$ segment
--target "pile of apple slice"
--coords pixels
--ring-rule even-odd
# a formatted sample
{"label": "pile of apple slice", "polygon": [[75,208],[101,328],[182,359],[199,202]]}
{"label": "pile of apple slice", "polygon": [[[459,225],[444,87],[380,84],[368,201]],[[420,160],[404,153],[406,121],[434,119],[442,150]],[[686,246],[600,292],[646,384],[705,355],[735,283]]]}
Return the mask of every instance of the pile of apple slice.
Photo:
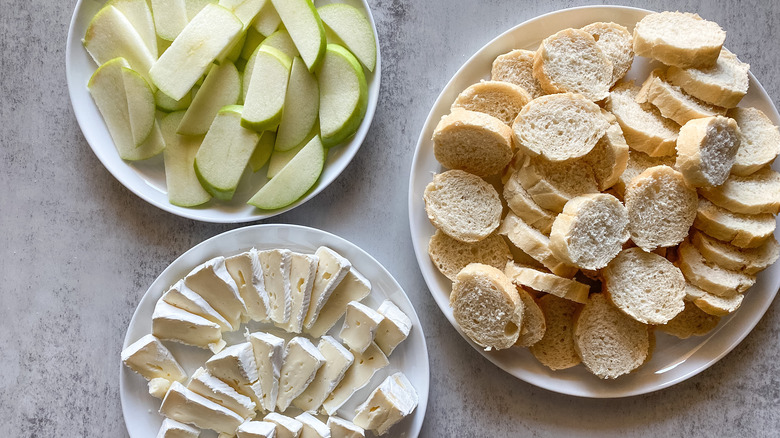
{"label": "pile of apple slice", "polygon": [[329,148],[340,144],[356,133],[367,111],[368,90],[364,68],[371,73],[376,66],[376,45],[372,28],[364,13],[349,5],[335,3],[316,8],[309,0],[110,0],[91,20],[82,43],[99,66],[87,85],[122,159],[130,161],[143,160],[163,152],[168,196],[171,204],[187,207],[202,205],[212,199],[231,200],[247,165],[255,172],[267,167],[268,180],[247,203],[268,211],[293,204],[315,185],[324,167]]}

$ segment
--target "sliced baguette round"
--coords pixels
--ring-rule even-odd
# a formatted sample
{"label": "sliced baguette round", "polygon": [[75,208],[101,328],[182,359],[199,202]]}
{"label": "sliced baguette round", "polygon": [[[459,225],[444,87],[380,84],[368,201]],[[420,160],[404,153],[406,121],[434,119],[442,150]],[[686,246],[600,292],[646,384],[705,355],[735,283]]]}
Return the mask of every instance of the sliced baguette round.
{"label": "sliced baguette round", "polygon": [[755,274],[767,268],[777,260],[780,255],[780,246],[774,236],[770,236],[763,244],[755,248],[741,248],[709,236],[697,230],[693,230],[691,234],[691,242],[708,262],[729,270],[743,272],[747,274]]}
{"label": "sliced baguette round", "polygon": [[520,183],[518,172],[514,172],[506,182],[503,189],[503,195],[509,207],[518,217],[544,234],[549,234],[555,217],[555,213],[540,207]]}
{"label": "sliced baguette round", "polygon": [[524,310],[523,323],[520,334],[515,345],[521,347],[529,347],[535,344],[542,339],[546,330],[546,324],[544,315],[540,307],[534,298],[527,290],[522,287],[517,287],[518,294],[523,304]]}
{"label": "sliced baguette round", "polygon": [[642,323],[655,325],[667,323],[684,309],[685,279],[680,270],[665,258],[653,253],[648,253],[637,247],[624,250],[602,271],[603,287],[616,307],[632,318]]}
{"label": "sliced baguette round", "polygon": [[612,62],[612,74],[611,85],[622,79],[630,68],[632,64],[634,56],[633,47],[633,36],[625,27],[613,22],[596,22],[585,26],[581,29],[593,37],[599,47],[606,56]]}
{"label": "sliced baguette round", "polygon": [[520,111],[531,99],[527,91],[521,87],[507,82],[497,81],[482,81],[470,86],[458,95],[451,108],[461,108],[472,111],[484,113],[497,118],[506,124],[511,125]]}
{"label": "sliced baguette round", "polygon": [[623,198],[625,193],[625,189],[631,181],[633,179],[649,168],[662,165],[673,167],[676,159],[673,155],[657,157],[651,157],[644,153],[634,150],[630,150],[629,153],[625,171],[619,177],[617,182],[614,187],[616,193],[620,194],[619,198]]}
{"label": "sliced baguette round", "polygon": [[600,107],[579,94],[564,93],[544,96],[534,99],[522,108],[512,126],[514,138],[522,150],[534,157],[541,156],[549,161],[558,162],[566,161],[581,157],[589,153],[604,134],[609,126],[609,122],[602,116]]}
{"label": "sliced baguette round", "polygon": [[575,349],[587,369],[601,379],[614,379],[622,375],[629,373],[645,363],[651,347],[649,330],[648,326],[627,316],[615,307],[603,293],[596,293],[591,295],[576,317],[573,336]]}
{"label": "sliced baguette round", "polygon": [[657,108],[662,116],[682,125],[693,119],[708,117],[719,115],[725,115],[727,110],[724,108],[709,104],[685,93],[682,89],[667,82],[663,70],[655,69],[645,81],[636,97],[638,103],[650,103]]}
{"label": "sliced baguette round", "polygon": [[425,209],[429,219],[433,225],[451,237],[462,242],[471,243],[481,241],[487,237],[499,226],[502,210],[501,202],[498,194],[493,186],[477,176],[461,170],[450,170],[434,176],[433,181],[427,185],[424,194]]}
{"label": "sliced baguette round", "polygon": [[558,297],[580,303],[585,303],[589,293],[590,287],[583,283],[528,267],[521,266],[511,261],[507,263],[504,271],[507,276],[514,284],[554,295]]}
{"label": "sliced baguette round", "polygon": [[512,254],[503,237],[497,234],[492,234],[477,243],[465,243],[449,236],[440,230],[436,230],[435,234],[431,237],[428,247],[428,254],[434,264],[440,272],[454,282],[459,271],[470,263],[479,263],[503,269],[507,261],[512,259]]}
{"label": "sliced baguette round", "polygon": [[592,168],[600,190],[605,190],[615,185],[626,169],[629,156],[629,148],[626,142],[619,124],[615,121],[610,125],[605,134],[597,143],[593,150],[583,158],[583,161]]}
{"label": "sliced baguette round", "polygon": [[707,292],[695,286],[688,282],[686,282],[685,291],[685,296],[684,300],[687,302],[695,302],[695,300],[709,294]]}
{"label": "sliced baguette round", "polygon": [[691,120],[681,127],[677,142],[677,152],[676,169],[682,173],[689,185],[696,187],[704,187],[719,186],[728,178],[740,144],[740,137],[738,125],[733,119],[722,116],[716,116]]}
{"label": "sliced baguette round", "polygon": [[736,155],[732,171],[735,175],[746,176],[756,172],[764,166],[773,162],[780,151],[780,131],[763,112],[755,108],[743,108],[737,107],[728,111],[727,115],[735,120],[740,129],[741,135],[740,146]]}
{"label": "sliced baguette round", "polygon": [[703,311],[692,302],[686,302],[684,310],[674,318],[665,324],[655,327],[661,331],[681,339],[686,339],[692,336],[701,336],[707,334],[717,326],[720,320],[720,316],[711,315]]}
{"label": "sliced baguette round", "polygon": [[555,213],[560,213],[569,200],[580,195],[599,192],[599,186],[592,168],[580,162],[553,163],[542,159],[533,159],[525,157],[522,165],[516,172],[522,186],[539,206]]}
{"label": "sliced baguette round", "polygon": [[647,14],[634,28],[634,50],[637,55],[655,59],[667,65],[673,65],[682,67],[709,66],[714,64],[725,40],[726,34],[717,23],[702,19],[699,15],[685,12],[665,12]]}
{"label": "sliced baguette round", "polygon": [[749,84],[749,64],[743,63],[731,52],[724,48],[722,48],[714,66],[699,68],[682,68],[673,66],[668,69],[667,76],[670,83],[680,87],[687,93],[701,100],[720,107],[731,108],[735,107],[747,93]]}
{"label": "sliced baguette round", "polygon": [[740,307],[745,295],[739,294],[729,297],[719,297],[713,294],[705,293],[705,294],[693,301],[695,305],[708,314],[716,316],[725,316],[736,311]]}
{"label": "sliced baguette round", "polygon": [[438,124],[432,136],[435,157],[445,168],[463,170],[484,177],[499,173],[510,162],[513,152],[512,129],[495,117],[483,113],[457,108],[448,115],[443,117]]}
{"label": "sliced baguette round", "polygon": [[756,248],[765,243],[774,233],[776,225],[775,217],[771,214],[767,213],[755,215],[738,214],[717,206],[703,197],[698,200],[697,214],[693,225],[697,229],[713,237],[741,248]]}
{"label": "sliced baguette round", "polygon": [[682,174],[668,166],[656,166],[646,170],[632,180],[626,189],[624,197],[629,219],[629,229],[632,241],[638,246],[646,251],[651,251],[657,248],[673,246],[679,243],[688,235],[689,229],[696,217],[698,197],[695,190],[687,185]]}
{"label": "sliced baguette round", "polygon": [[717,205],[735,213],[750,214],[770,213],[777,214],[780,210],[780,174],[776,172],[767,166],[748,176],[731,175],[723,184],[717,187],[704,187],[700,189],[701,195]]}
{"label": "sliced baguette round", "polygon": [[453,285],[450,297],[450,302],[455,320],[467,336],[487,351],[494,349],[498,350],[509,348],[517,341],[523,321],[523,305],[516,288],[502,271],[491,266],[475,263],[468,265],[459,272]]}
{"label": "sliced baguette round", "polygon": [[715,264],[708,262],[696,248],[696,247],[686,240],[678,247],[678,259],[677,264],[688,282],[697,287],[711,294],[721,297],[728,297],[747,291],[755,282],[755,276],[723,268]]}
{"label": "sliced baguette round", "polygon": [[510,242],[555,274],[563,277],[570,278],[576,274],[577,268],[567,265],[555,257],[551,251],[549,238],[536,229],[530,226],[517,216],[510,211],[503,220],[499,229],[498,233],[507,236]]}
{"label": "sliced baguette round", "polygon": [[546,330],[542,339],[530,347],[530,351],[537,359],[542,364],[553,370],[567,369],[577,365],[581,362],[574,346],[573,338],[574,318],[581,305],[572,301],[548,294],[539,299],[538,303],[544,315],[546,323]]}
{"label": "sliced baguette round", "polygon": [[679,129],[679,125],[661,115],[657,108],[647,103],[643,104],[637,103],[635,99],[639,92],[640,88],[635,86],[632,82],[620,82],[611,90],[605,106],[616,118],[622,129],[626,141],[630,148],[647,154],[653,157],[675,154],[675,147]]}
{"label": "sliced baguette round", "polygon": [[628,212],[618,199],[608,194],[601,193],[580,196],[572,199],[566,205],[562,213],[557,216],[553,224],[550,236],[550,248],[554,256],[564,262],[582,269],[595,270],[605,267],[622,249],[623,245],[630,237],[628,229]]}
{"label": "sliced baguette round", "polygon": [[533,76],[533,66],[535,51],[516,49],[498,56],[493,62],[491,72],[491,80],[509,82],[524,88],[530,94],[531,98],[536,98],[545,94],[539,83]]}

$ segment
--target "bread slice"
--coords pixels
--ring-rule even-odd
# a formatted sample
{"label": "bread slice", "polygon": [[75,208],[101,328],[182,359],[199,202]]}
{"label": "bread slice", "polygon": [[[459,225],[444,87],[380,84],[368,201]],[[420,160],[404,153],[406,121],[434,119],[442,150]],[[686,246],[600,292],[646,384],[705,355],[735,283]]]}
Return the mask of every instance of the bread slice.
{"label": "bread slice", "polygon": [[435,157],[445,168],[463,170],[484,177],[499,173],[509,162],[513,156],[512,129],[495,117],[482,113],[457,108],[441,119],[434,132],[432,138]]}
{"label": "bread slice", "polygon": [[602,379],[614,379],[622,375],[629,373],[645,363],[650,350],[650,338],[648,326],[627,316],[615,307],[603,293],[594,293],[590,297],[575,319],[573,339],[575,348],[585,367],[596,376]]}
{"label": "bread slice", "polygon": [[687,302],[694,302],[698,299],[704,297],[705,295],[709,295],[707,292],[695,286],[688,282],[686,282],[685,291],[685,296],[684,300]]}
{"label": "bread slice", "polygon": [[739,108],[730,109],[727,115],[735,120],[741,131],[740,146],[737,152],[732,170],[733,175],[746,176],[757,171],[764,166],[773,162],[780,151],[780,131],[763,112],[755,108]]}
{"label": "bread slice", "polygon": [[755,276],[735,271],[728,270],[707,261],[691,242],[685,241],[678,247],[678,254],[679,258],[677,264],[688,282],[709,293],[721,297],[729,297],[739,293],[743,293],[755,283]]}
{"label": "bread slice", "polygon": [[596,43],[612,64],[612,74],[611,85],[623,78],[632,65],[634,56],[633,47],[633,36],[625,27],[613,22],[596,22],[585,26],[581,29],[593,37]]}
{"label": "bread slice", "polygon": [[780,174],[776,172],[767,166],[748,176],[731,175],[723,184],[717,187],[704,187],[700,189],[700,194],[715,204],[736,213],[751,214],[767,213],[776,214],[780,211]]}
{"label": "bread slice", "polygon": [[521,87],[507,82],[497,81],[482,81],[470,86],[458,95],[451,108],[461,108],[472,111],[481,112],[497,118],[506,124],[510,126],[520,111],[531,99],[527,91]]}
{"label": "bread slice", "polygon": [[523,303],[524,311],[523,324],[521,328],[520,335],[515,345],[521,347],[529,347],[535,344],[542,339],[546,330],[546,324],[544,315],[540,307],[534,298],[527,290],[522,287],[517,287],[518,294]]}
{"label": "bread slice", "polygon": [[630,148],[647,154],[654,157],[675,154],[676,141],[680,127],[671,120],[664,118],[655,106],[646,103],[644,104],[637,103],[635,99],[641,89],[632,82],[619,82],[611,91],[605,107],[614,114],[623,131],[625,139]]}
{"label": "bread slice", "polygon": [[709,104],[685,93],[682,89],[667,82],[663,70],[657,69],[652,71],[650,75],[645,81],[636,97],[638,103],[650,103],[657,108],[662,116],[682,125],[693,119],[708,117],[719,115],[725,115],[727,110],[724,108]]}
{"label": "bread slice", "polygon": [[471,243],[481,241],[487,237],[499,226],[502,210],[501,202],[498,194],[493,186],[477,176],[461,170],[450,170],[434,176],[433,181],[427,185],[424,194],[425,207],[428,217],[432,224],[451,237],[462,242]]}
{"label": "bread slice", "polygon": [[547,93],[577,93],[594,102],[602,100],[608,96],[609,89],[612,84],[613,70],[612,63],[589,33],[579,29],[565,29],[544,39],[536,51],[533,70],[534,76],[539,82],[543,90]]}
{"label": "bread slice", "polygon": [[523,305],[515,287],[501,270],[477,262],[468,265],[459,272],[453,285],[449,303],[453,309],[454,318],[464,333],[477,344],[489,351],[509,348],[517,341],[523,321]]}
{"label": "bread slice", "polygon": [[545,366],[553,370],[567,369],[577,365],[581,362],[574,346],[573,338],[574,318],[581,305],[577,303],[548,294],[539,299],[538,303],[543,312],[546,323],[546,330],[542,339],[529,348],[530,352]]}
{"label": "bread slice", "polygon": [[716,62],[718,55],[725,40],[726,34],[717,23],[702,19],[699,15],[685,12],[670,12],[650,13],[637,23],[634,29],[634,50],[637,55],[655,59],[665,64],[683,67],[710,66]]}
{"label": "bread slice", "polygon": [[550,248],[554,256],[564,262],[582,269],[595,270],[605,267],[622,249],[623,245],[630,237],[628,229],[628,212],[618,199],[609,194],[600,193],[580,196],[569,201],[562,212],[555,219],[550,236]]}
{"label": "bread slice", "polygon": [[516,49],[499,56],[493,61],[491,72],[491,80],[509,82],[524,88],[530,95],[532,99],[534,99],[545,94],[539,83],[533,76],[533,66],[535,51]]}
{"label": "bread slice", "polygon": [[668,166],[656,166],[646,170],[629,183],[624,196],[629,219],[629,229],[632,241],[638,246],[646,251],[651,251],[657,248],[673,246],[679,243],[688,235],[689,229],[696,217],[698,197],[695,190],[687,185],[682,174]]}
{"label": "bread slice", "polygon": [[615,191],[620,199],[624,198],[625,190],[631,180],[649,168],[661,165],[665,165],[671,167],[675,165],[676,157],[672,155],[657,157],[651,157],[644,153],[630,149],[625,171],[619,177],[617,182],[614,186]]}
{"label": "bread slice", "polygon": [[677,141],[677,153],[676,168],[682,173],[689,185],[696,187],[708,187],[721,185],[729,175],[740,144],[739,128],[733,119],[721,116],[715,116],[691,120],[682,126]]}
{"label": "bread slice", "polygon": [[585,303],[589,293],[590,287],[583,283],[573,280],[537,270],[532,268],[522,266],[510,261],[507,263],[504,271],[507,276],[514,284],[532,289],[537,291],[544,292],[569,300],[580,303]]}
{"label": "bread slice", "polygon": [[754,215],[738,214],[717,206],[704,198],[699,198],[697,213],[693,226],[697,229],[713,237],[741,248],[755,248],[760,246],[773,235],[776,225],[775,217],[769,213]]}
{"label": "bread slice", "polygon": [[578,94],[564,93],[543,96],[529,102],[520,112],[512,125],[515,140],[520,148],[531,156],[541,156],[549,161],[560,162],[582,157],[590,152],[609,127],[609,122],[602,116],[600,107]]}
{"label": "bread slice", "polygon": [[667,71],[667,77],[670,83],[680,87],[687,93],[701,100],[720,107],[731,108],[735,107],[747,93],[749,84],[749,64],[743,63],[731,52],[724,48],[720,52],[717,62],[713,66],[701,68],[690,68],[670,67]]}
{"label": "bread slice", "polygon": [[503,269],[507,261],[513,259],[510,250],[503,237],[497,234],[492,234],[486,238],[476,243],[465,243],[450,237],[440,230],[436,231],[429,241],[428,250],[429,257],[440,272],[453,282],[461,269],[471,263],[479,263]]}
{"label": "bread slice", "polygon": [[[604,135],[597,143],[593,150],[584,157],[583,161],[592,168],[600,190],[605,190],[615,185],[626,169],[629,156],[629,148],[626,142],[619,124],[615,120],[607,129]],[[608,114],[614,119],[609,112],[603,111]]]}
{"label": "bread slice", "polygon": [[552,272],[557,275],[568,278],[574,277],[578,269],[565,264],[555,257],[549,247],[550,243],[549,238],[523,221],[510,211],[503,220],[499,229],[498,233],[507,236],[511,243],[536,260]]}
{"label": "bread slice", "polygon": [[549,235],[555,217],[554,213],[539,206],[521,184],[519,178],[518,172],[513,172],[511,176],[506,182],[503,189],[503,195],[510,209],[522,220],[540,231],[544,234]]}
{"label": "bread slice", "polygon": [[645,252],[639,248],[630,248],[622,251],[602,272],[603,287],[616,307],[632,318],[642,323],[658,325],[666,323],[683,310],[685,293],[685,279],[680,269],[663,257],[656,254]]}
{"label": "bread slice", "polygon": [[661,331],[681,339],[686,339],[692,336],[702,336],[708,333],[716,327],[720,320],[720,316],[711,315],[703,311],[692,302],[686,302],[684,310],[674,318],[665,324],[655,327]]}
{"label": "bread slice", "polygon": [[708,262],[729,270],[743,272],[747,274],[755,274],[767,268],[777,260],[780,255],[780,246],[774,236],[770,236],[763,244],[755,248],[741,248],[709,236],[697,230],[693,230],[691,234],[691,242]]}
{"label": "bread slice", "polygon": [[725,316],[736,311],[740,307],[745,295],[739,294],[729,297],[719,297],[712,294],[706,293],[702,296],[694,300],[694,304],[703,311],[711,315],[718,316]]}
{"label": "bread slice", "polygon": [[574,197],[586,194],[599,192],[599,187],[592,168],[579,162],[554,163],[544,160],[525,157],[522,165],[516,173],[521,184],[538,205],[557,214],[561,212],[568,201]]}

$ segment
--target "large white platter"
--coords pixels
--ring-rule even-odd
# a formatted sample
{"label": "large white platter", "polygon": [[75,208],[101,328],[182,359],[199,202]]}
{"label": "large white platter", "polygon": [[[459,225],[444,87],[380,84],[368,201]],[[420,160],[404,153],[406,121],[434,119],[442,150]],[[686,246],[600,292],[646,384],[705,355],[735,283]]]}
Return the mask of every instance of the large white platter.
{"label": "large white platter", "polygon": [[[97,66],[83,46],[82,40],[90,20],[104,4],[106,0],[78,0],[69,28],[66,51],[66,76],[74,113],[86,139],[95,154],[108,171],[124,186],[149,203],[176,215],[201,221],[219,223],[238,223],[255,221],[278,215],[304,203],[318,194],[340,175],[358,151],[370,127],[375,111],[380,89],[381,59],[375,23],[366,0],[345,0],[337,2],[351,4],[365,13],[371,23],[377,46],[377,62],[373,73],[365,71],[368,88],[368,107],[365,117],[356,134],[343,144],[330,149],[323,172],[315,186],[301,199],[289,206],[279,210],[267,211],[260,210],[246,203],[267,180],[264,168],[253,174],[249,168],[245,171],[234,198],[230,201],[212,200],[200,207],[188,208],[173,205],[168,203],[162,154],[145,161],[133,162],[124,161],[119,157],[106,126],[87,88],[87,83]],[[314,5],[320,6],[335,1],[331,0],[317,0]]]}
{"label": "large white platter", "polygon": [[[408,338],[390,355],[390,365],[377,373],[366,387],[359,391],[338,411],[338,415],[350,420],[354,417],[354,410],[384,378],[397,371],[402,371],[409,379],[419,395],[419,403],[414,413],[392,428],[393,436],[414,438],[418,436],[426,410],[429,386],[429,363],[426,343],[420,322],[411,303],[401,287],[383,266],[360,248],[341,238],[320,230],[294,225],[256,225],[227,232],[205,241],[186,252],[169,265],[151,285],[141,300],[131,320],[122,349],[151,331],[151,318],[156,302],[169,287],[199,264],[216,256],[237,254],[253,247],[260,249],[286,248],[298,252],[313,253],[320,246],[327,246],[344,256],[372,283],[372,293],[362,301],[375,309],[384,299],[390,299],[412,320],[413,328]],[[155,437],[163,418],[158,412],[161,401],[149,395],[146,380],[120,364],[120,395],[124,417],[129,435],[134,438]],[[206,350],[166,341],[165,343],[190,376],[212,355]],[[268,324],[249,324],[250,331],[265,330],[290,340],[290,336]],[[225,337],[229,344],[241,342],[243,338],[243,326],[239,332],[228,333]],[[343,321],[343,317],[329,333],[338,339],[337,334]],[[200,437],[217,437],[212,431],[204,431]]]}
{"label": "large white platter", "polygon": [[[759,274],[757,282],[746,295],[742,306],[736,313],[722,319],[717,328],[705,336],[681,340],[658,332],[657,346],[651,360],[633,373],[613,381],[603,381],[593,376],[581,365],[567,370],[553,371],[543,366],[525,349],[514,348],[502,351],[486,352],[468,339],[455,323],[449,301],[451,282],[438,271],[427,254],[428,241],[435,231],[424,211],[423,193],[433,174],[444,170],[434,157],[431,138],[434,129],[441,117],[449,113],[449,107],[459,93],[470,85],[482,79],[489,79],[492,61],[497,56],[513,49],[535,50],[543,38],[565,28],[578,28],[595,21],[614,21],[632,30],[636,22],[651,11],[625,7],[609,6],[596,6],[562,10],[535,18],[508,30],[483,47],[464,64],[448,83],[433,106],[419,138],[411,171],[409,195],[409,217],[414,249],[421,271],[433,297],[444,314],[465,339],[484,356],[503,370],[527,382],[552,391],[578,396],[599,398],[622,397],[646,393],[667,387],[700,373],[732,350],[756,325],[771,303],[780,285],[780,264],[776,264]],[[780,124],[780,116],[763,88],[751,73],[749,92],[740,105],[757,107],[766,113],[776,124]],[[647,76],[653,67],[645,59],[637,58],[627,77],[641,81]]]}

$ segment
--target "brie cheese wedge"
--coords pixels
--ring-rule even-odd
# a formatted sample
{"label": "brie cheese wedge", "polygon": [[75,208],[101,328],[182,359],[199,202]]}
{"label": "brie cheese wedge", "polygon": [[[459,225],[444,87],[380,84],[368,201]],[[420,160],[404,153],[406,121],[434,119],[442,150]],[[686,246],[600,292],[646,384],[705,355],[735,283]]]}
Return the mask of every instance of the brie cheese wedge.
{"label": "brie cheese wedge", "polygon": [[159,412],[163,415],[179,422],[191,424],[203,429],[211,429],[219,433],[234,434],[239,425],[243,423],[244,419],[236,413],[186,388],[180,382],[173,382],[161,405]]}
{"label": "brie cheese wedge", "polygon": [[235,328],[239,327],[243,316],[247,311],[246,306],[239,293],[237,285],[228,272],[225,266],[225,258],[220,256],[206,262],[192,270],[184,279],[185,285],[201,296],[215,309]]}
{"label": "brie cheese wedge", "polygon": [[403,373],[399,372],[387,377],[372,393],[367,400],[357,408],[353,423],[367,430],[373,430],[379,435],[383,435],[394,425],[410,414],[416,407],[418,403],[418,397],[416,392],[409,381]]}
{"label": "brie cheese wedge", "polygon": [[228,272],[238,286],[240,295],[246,305],[248,318],[254,321],[264,322],[268,321],[268,312],[269,302],[268,293],[265,287],[264,277],[257,250],[253,248],[251,250],[225,259],[225,265]]}
{"label": "brie cheese wedge", "polygon": [[331,438],[365,438],[365,433],[363,429],[353,423],[335,416],[330,416],[328,420],[327,424],[331,431]]}
{"label": "brie cheese wedge", "polygon": [[354,301],[347,305],[344,323],[339,336],[350,349],[359,353],[364,352],[374,340],[377,328],[384,318],[380,313],[358,302]]}
{"label": "brie cheese wedge", "polygon": [[329,331],[344,314],[348,303],[352,301],[360,301],[371,293],[371,285],[369,281],[355,269],[351,268],[348,272],[345,277],[334,290],[324,306],[316,320],[306,332],[313,337],[319,338]]}
{"label": "brie cheese wedge", "polygon": [[302,423],[297,420],[278,413],[273,412],[265,416],[264,421],[274,423],[276,426],[276,433],[275,438],[299,438],[302,428]]}
{"label": "brie cheese wedge", "polygon": [[354,355],[333,338],[326,335],[321,338],[318,345],[318,349],[325,359],[325,363],[318,371],[314,379],[302,394],[293,401],[293,405],[304,411],[311,412],[316,412],[325,400],[340,382],[354,361]]}
{"label": "brie cheese wedge", "polygon": [[164,378],[152,378],[148,383],[148,388],[149,394],[156,398],[163,399],[170,387],[173,382]]}
{"label": "brie cheese wedge", "polygon": [[225,343],[221,336],[222,332],[220,326],[202,317],[173,306],[159,299],[155,307],[152,318],[152,334],[160,339],[174,341],[202,348],[208,348],[215,352],[219,351],[224,347]]}
{"label": "brie cheese wedge", "polygon": [[163,295],[161,299],[171,305],[195,314],[219,325],[223,331],[234,331],[239,327],[234,327],[202,297],[187,287],[183,280],[180,280],[175,284]]}
{"label": "brie cheese wedge", "polygon": [[324,423],[309,413],[305,412],[295,417],[295,419],[302,423],[302,428],[300,438],[331,438],[331,433],[329,427]]}
{"label": "brie cheese wedge", "polygon": [[295,337],[287,343],[285,350],[284,361],[281,371],[281,375],[279,385],[280,388],[277,400],[277,406],[280,412],[285,411],[289,406],[294,398],[298,397],[309,385],[314,378],[318,370],[326,360],[319,351],[308,339],[301,337]]}
{"label": "brie cheese wedge", "polygon": [[211,374],[220,379],[235,389],[240,393],[249,397],[257,406],[260,402],[262,392],[258,383],[259,377],[258,370],[252,346],[248,341],[244,343],[233,345],[216,354],[206,361],[206,367]]}
{"label": "brie cheese wedge", "polygon": [[351,263],[346,259],[331,249],[326,247],[319,247],[315,253],[318,258],[318,263],[317,270],[311,296],[311,302],[306,316],[304,320],[304,325],[307,329],[311,328],[328,300],[338,284],[342,281],[351,267]]}
{"label": "brie cheese wedge", "polygon": [[274,323],[281,324],[285,324],[289,321],[291,312],[291,295],[290,276],[292,252],[285,249],[273,249],[275,250],[259,251],[258,256],[262,267],[266,289],[269,297],[269,309],[268,313],[270,318]]}
{"label": "brie cheese wedge", "polygon": [[248,397],[239,393],[226,383],[213,375],[203,368],[199,368],[193,374],[187,386],[188,389],[235,412],[244,418],[249,419],[255,417],[255,412],[256,404]]}
{"label": "brie cheese wedge", "polygon": [[265,421],[249,421],[242,424],[236,431],[236,438],[275,438],[276,425],[277,424]]}
{"label": "brie cheese wedge", "polygon": [[279,324],[279,327],[290,333],[301,333],[304,320],[309,308],[311,295],[318,263],[318,259],[316,256],[297,253],[292,253],[290,276],[291,296],[291,315],[288,324]]}
{"label": "brie cheese wedge", "polygon": [[157,378],[163,378],[169,381],[182,381],[186,379],[186,373],[168,349],[153,334],[148,334],[133,343],[121,352],[121,357],[122,361],[126,366],[146,379],[151,380]]}
{"label": "brie cheese wedge", "polygon": [[163,419],[163,421],[156,438],[198,438],[200,434],[200,430],[196,428],[169,418]]}
{"label": "brie cheese wedge", "polygon": [[273,411],[275,408],[279,390],[279,380],[282,366],[284,359],[284,340],[268,333],[256,332],[247,335],[247,339],[251,344],[253,348],[256,363],[258,368],[260,395],[260,408],[267,412]]}
{"label": "brie cheese wedge", "polygon": [[411,330],[412,323],[409,317],[404,313],[390,300],[385,300],[379,307],[377,311],[384,316],[384,320],[380,323],[375,336],[375,342],[382,350],[386,356],[390,356],[394,349],[407,338]]}
{"label": "brie cheese wedge", "polygon": [[362,353],[352,352],[355,357],[353,365],[348,369],[344,377],[339,384],[327,398],[323,404],[322,409],[329,415],[334,415],[337,410],[357,391],[367,385],[375,373],[389,364],[388,359],[376,344],[372,344]]}

